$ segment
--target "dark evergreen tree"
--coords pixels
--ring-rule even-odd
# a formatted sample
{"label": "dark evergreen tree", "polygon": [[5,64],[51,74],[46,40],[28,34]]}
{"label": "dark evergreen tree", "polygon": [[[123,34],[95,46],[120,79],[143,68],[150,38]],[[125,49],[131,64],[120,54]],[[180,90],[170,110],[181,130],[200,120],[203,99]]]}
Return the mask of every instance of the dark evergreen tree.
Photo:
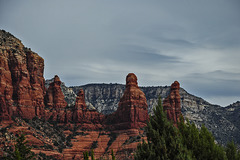
{"label": "dark evergreen tree", "polygon": [[94,152],[92,148],[91,153],[91,160],[95,160],[94,156]]}
{"label": "dark evergreen tree", "polygon": [[83,156],[84,160],[89,160],[89,156],[87,151],[85,152],[83,152]]}
{"label": "dark evergreen tree", "polygon": [[7,151],[8,154],[7,155],[5,158],[7,160],[30,160],[34,159],[34,154],[31,150],[31,147],[27,146],[28,140],[27,142],[25,136],[22,132],[17,138],[16,140],[16,144],[14,146],[14,150],[13,152]]}
{"label": "dark evergreen tree", "polygon": [[190,124],[190,123],[187,119],[187,123],[184,123],[184,121],[182,117],[180,123],[178,123],[178,127],[181,135],[182,137],[183,143],[192,154],[192,158],[198,160],[225,160],[226,158],[226,156],[223,147],[215,143],[215,140],[213,136],[207,129],[204,125],[202,126],[200,130],[197,129],[194,123]]}
{"label": "dark evergreen tree", "polygon": [[147,140],[147,144],[144,140],[141,144],[138,145],[137,150],[135,154],[135,159],[138,160],[150,159],[153,160],[186,160],[191,159],[191,154],[183,144],[181,135],[179,133],[178,129],[174,126],[172,122],[168,120],[166,114],[163,110],[162,103],[161,105],[161,100],[159,97],[159,101],[158,104],[154,110],[154,116],[151,116],[146,128]]}
{"label": "dark evergreen tree", "polygon": [[233,141],[231,142],[229,142],[226,147],[225,149],[228,160],[240,160],[240,151],[237,151],[237,148]]}
{"label": "dark evergreen tree", "polygon": [[154,110],[154,114],[155,115],[151,116],[146,128],[147,138],[147,142],[143,141],[138,146],[135,155],[135,160],[146,159],[173,160],[185,160],[189,159],[196,160],[227,160],[226,152],[229,153],[229,157],[234,155],[235,159],[237,160],[239,152],[236,151],[236,146],[232,144],[228,146],[225,152],[223,147],[215,143],[215,140],[213,136],[207,129],[203,124],[200,130],[196,127],[194,123],[191,124],[187,119],[185,123],[182,117],[176,128],[172,122],[168,120],[166,114],[163,110],[160,99],[159,98],[159,102]]}
{"label": "dark evergreen tree", "polygon": [[112,160],[116,160],[113,150],[111,150],[111,152]]}

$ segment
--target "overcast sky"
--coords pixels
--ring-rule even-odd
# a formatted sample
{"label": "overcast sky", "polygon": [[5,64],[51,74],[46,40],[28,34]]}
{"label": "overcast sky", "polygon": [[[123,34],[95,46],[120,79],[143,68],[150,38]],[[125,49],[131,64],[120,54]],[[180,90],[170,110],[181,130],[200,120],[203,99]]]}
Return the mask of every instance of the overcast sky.
{"label": "overcast sky", "polygon": [[203,98],[211,103],[226,106],[240,99],[240,0],[234,0],[120,0],[101,0],[96,1],[84,0],[43,0],[39,1],[27,0],[0,0],[0,28],[10,32],[22,41],[24,45],[36,52],[45,59],[45,78],[50,80],[56,73],[67,86],[91,83],[125,83],[125,78],[128,73],[133,72],[138,76],[139,86],[156,86],[169,85],[176,80],[180,81],[181,86],[190,93]]}

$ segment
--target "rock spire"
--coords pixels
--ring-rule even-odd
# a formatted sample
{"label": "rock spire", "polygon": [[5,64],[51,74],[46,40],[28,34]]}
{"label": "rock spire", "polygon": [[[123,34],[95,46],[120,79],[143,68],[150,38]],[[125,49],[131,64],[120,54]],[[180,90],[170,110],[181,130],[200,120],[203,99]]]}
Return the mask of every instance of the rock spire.
{"label": "rock spire", "polygon": [[126,88],[122,97],[120,100],[118,109],[117,110],[112,116],[112,122],[115,123],[116,128],[121,129],[140,128],[145,126],[148,119],[148,107],[145,95],[140,89],[138,86],[137,79],[136,75],[133,73],[129,73],[126,78]]}
{"label": "rock spire", "polygon": [[163,107],[167,114],[168,119],[173,121],[174,125],[176,125],[178,121],[179,121],[182,114],[181,111],[180,95],[179,93],[180,85],[178,81],[174,81],[176,82],[172,83],[170,92],[169,96],[164,99],[163,103]]}
{"label": "rock spire", "polygon": [[60,86],[62,82],[61,82],[59,77],[56,75],[55,74],[54,81],[51,83],[50,83],[45,99],[46,99],[46,103],[47,107],[52,107],[56,109],[62,109],[66,107],[67,106],[67,102],[65,101],[63,92],[62,91]]}

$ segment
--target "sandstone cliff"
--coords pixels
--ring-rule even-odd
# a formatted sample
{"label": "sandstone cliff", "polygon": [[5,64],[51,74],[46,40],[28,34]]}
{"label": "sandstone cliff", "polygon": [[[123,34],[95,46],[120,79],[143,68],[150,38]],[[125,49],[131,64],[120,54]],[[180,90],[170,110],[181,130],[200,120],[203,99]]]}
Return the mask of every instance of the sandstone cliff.
{"label": "sandstone cliff", "polygon": [[1,73],[0,82],[0,94],[2,103],[1,104],[1,110],[3,110],[3,114],[0,116],[4,119],[9,119],[12,115],[16,115],[20,116],[24,118],[32,118],[36,116],[42,117],[44,105],[45,86],[45,82],[43,76],[44,65],[44,61],[42,57],[33,52],[29,49],[24,47],[20,40],[16,38],[12,35],[4,30],[0,30],[0,75]]}

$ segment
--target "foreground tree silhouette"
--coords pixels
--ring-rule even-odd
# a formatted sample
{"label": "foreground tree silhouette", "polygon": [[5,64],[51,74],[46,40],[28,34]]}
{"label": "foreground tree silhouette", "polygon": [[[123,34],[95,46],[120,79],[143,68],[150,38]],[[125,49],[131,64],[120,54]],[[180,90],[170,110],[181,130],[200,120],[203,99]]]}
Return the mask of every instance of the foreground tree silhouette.
{"label": "foreground tree silhouette", "polygon": [[153,109],[154,115],[155,116],[151,116],[146,128],[147,140],[147,144],[143,139],[142,144],[138,144],[137,150],[134,157],[137,160],[143,160],[147,159],[156,160],[168,160],[166,159],[173,160],[190,160],[192,156],[191,155],[191,154],[183,144],[181,135],[179,133],[178,129],[174,126],[172,122],[168,120],[166,114],[163,110],[162,104],[161,103],[161,99],[159,98],[158,104],[154,110]]}
{"label": "foreground tree silhouette", "polygon": [[27,142],[25,136],[22,132],[17,138],[16,140],[16,144],[14,145],[15,147],[14,152],[7,151],[8,154],[7,155],[5,158],[7,160],[30,160],[34,159],[34,154],[31,150],[31,147],[27,146],[28,140]]}

